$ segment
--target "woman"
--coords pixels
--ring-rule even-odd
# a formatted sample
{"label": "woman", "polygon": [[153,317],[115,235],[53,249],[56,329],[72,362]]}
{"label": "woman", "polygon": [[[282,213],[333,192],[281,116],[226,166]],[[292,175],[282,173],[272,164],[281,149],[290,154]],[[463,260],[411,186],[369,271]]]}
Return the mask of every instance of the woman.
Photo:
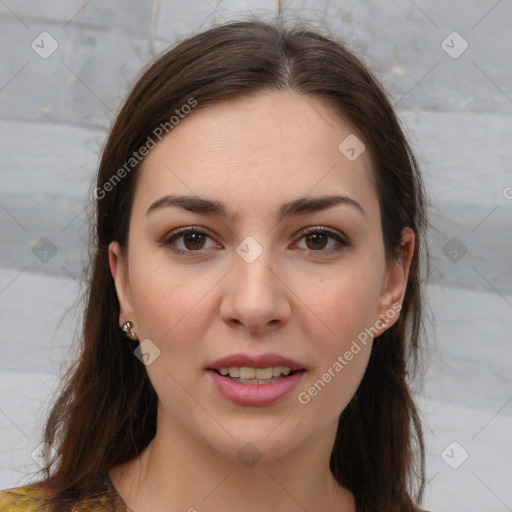
{"label": "woman", "polygon": [[371,511],[419,511],[425,482],[421,424],[409,385],[418,356],[423,300],[419,253],[425,254],[425,197],[417,164],[384,91],[364,65],[339,42],[309,29],[253,21],[228,23],[188,38],[153,62],[140,77],[116,119],[103,152],[95,190],[95,226],[81,355],[67,374],[65,385],[49,416],[44,436],[50,460],[39,483],[4,491],[0,510],[132,510],[137,512],[246,510]]}

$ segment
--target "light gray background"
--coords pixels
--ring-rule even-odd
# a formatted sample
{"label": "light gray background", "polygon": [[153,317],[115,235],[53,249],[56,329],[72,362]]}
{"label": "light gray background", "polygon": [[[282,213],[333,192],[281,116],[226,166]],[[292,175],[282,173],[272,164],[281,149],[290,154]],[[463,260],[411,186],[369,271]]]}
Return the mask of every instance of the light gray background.
{"label": "light gray background", "polygon": [[[512,4],[511,0],[443,1],[294,1],[280,3],[286,19],[302,18],[326,26],[346,39],[350,47],[374,70],[391,95],[422,166],[431,200],[431,267],[428,290],[432,312],[429,338],[431,363],[418,393],[424,417],[428,456],[428,487],[425,506],[431,510],[512,511],[512,354],[510,342],[512,327],[512,236],[512,137]],[[277,0],[246,1],[238,0],[140,1],[0,0],[0,319],[1,344],[0,373],[0,489],[23,484],[37,466],[30,456],[40,442],[40,428],[46,405],[72,355],[72,344],[81,311],[72,308],[79,296],[82,269],[87,250],[87,204],[99,153],[116,111],[142,65],[178,39],[222,21],[256,15],[271,20],[279,11]],[[32,246],[43,237],[50,239],[57,251],[45,264]],[[463,245],[451,247],[456,236]],[[47,57],[53,43],[58,48]]]}

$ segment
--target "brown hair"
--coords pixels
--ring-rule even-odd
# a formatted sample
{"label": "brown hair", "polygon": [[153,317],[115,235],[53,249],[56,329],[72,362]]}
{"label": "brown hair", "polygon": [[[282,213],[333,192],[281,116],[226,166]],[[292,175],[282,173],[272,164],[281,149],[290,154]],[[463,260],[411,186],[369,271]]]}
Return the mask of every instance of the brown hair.
{"label": "brown hair", "polygon": [[[402,228],[412,227],[417,239],[401,314],[397,322],[374,343],[368,367],[354,396],[341,415],[329,465],[336,480],[354,493],[358,511],[417,511],[425,486],[424,450],[421,424],[409,384],[409,377],[417,368],[420,335],[423,331],[423,297],[420,273],[420,252],[426,256],[425,233],[426,229],[425,196],[417,164],[384,90],[360,60],[334,37],[298,24],[292,27],[258,21],[238,21],[218,26],[186,39],[162,55],[142,73],[112,126],[100,163],[96,190],[107,190],[106,185],[157,128],[193,97],[199,108],[242,94],[288,89],[326,101],[350,123],[370,152],[375,183],[381,211],[383,236],[388,263],[400,255]],[[59,510],[59,503],[77,501],[88,493],[97,475],[140,454],[156,433],[157,398],[146,371],[134,355],[137,342],[128,340],[118,325],[119,305],[108,261],[108,244],[115,240],[125,249],[137,173],[136,166],[108,189],[108,193],[95,194],[95,230],[92,234],[88,288],[79,357],[66,373],[63,389],[50,412],[43,439],[57,450],[58,456],[45,470],[43,484],[53,492],[52,510]]]}

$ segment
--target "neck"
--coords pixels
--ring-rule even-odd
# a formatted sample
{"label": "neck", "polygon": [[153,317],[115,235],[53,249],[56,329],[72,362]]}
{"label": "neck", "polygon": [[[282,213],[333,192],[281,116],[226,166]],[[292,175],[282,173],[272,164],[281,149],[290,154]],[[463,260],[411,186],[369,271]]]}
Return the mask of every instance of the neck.
{"label": "neck", "polygon": [[[328,433],[320,439],[306,445],[294,447],[291,452],[277,458],[263,457],[256,446],[243,442],[239,443],[241,450],[236,449],[230,457],[216,451],[187,432],[162,420],[158,426],[156,436],[140,456],[109,471],[112,482],[127,505],[136,512],[162,512],[166,511],[213,512],[247,509],[248,503],[253,512],[281,512],[322,510],[328,512],[355,512],[355,505],[352,493],[337,483],[330,471],[328,463],[334,437]],[[265,453],[273,452],[266,446]]]}

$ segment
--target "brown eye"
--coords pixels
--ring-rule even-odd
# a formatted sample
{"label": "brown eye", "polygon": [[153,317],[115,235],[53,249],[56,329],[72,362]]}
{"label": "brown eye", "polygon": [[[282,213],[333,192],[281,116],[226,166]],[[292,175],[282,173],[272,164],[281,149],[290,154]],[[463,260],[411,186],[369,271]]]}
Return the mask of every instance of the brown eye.
{"label": "brown eye", "polygon": [[204,231],[198,228],[187,227],[178,229],[170,233],[159,242],[173,252],[179,254],[190,254],[196,252],[200,252],[209,248],[206,246],[208,239],[212,240],[212,237]]}
{"label": "brown eye", "polygon": [[304,238],[305,243],[305,247],[301,247],[308,252],[312,253],[327,254],[343,250],[343,249],[351,246],[351,245],[347,238],[337,232],[321,226],[318,227],[306,228],[299,233],[301,242]]}
{"label": "brown eye", "polygon": [[205,236],[202,234],[196,232],[192,232],[183,236],[183,242],[186,248],[192,250],[199,250],[203,248],[205,240]]}
{"label": "brown eye", "polygon": [[316,250],[320,250],[324,249],[328,241],[328,236],[324,233],[316,233],[306,236],[307,245],[309,249]]}

